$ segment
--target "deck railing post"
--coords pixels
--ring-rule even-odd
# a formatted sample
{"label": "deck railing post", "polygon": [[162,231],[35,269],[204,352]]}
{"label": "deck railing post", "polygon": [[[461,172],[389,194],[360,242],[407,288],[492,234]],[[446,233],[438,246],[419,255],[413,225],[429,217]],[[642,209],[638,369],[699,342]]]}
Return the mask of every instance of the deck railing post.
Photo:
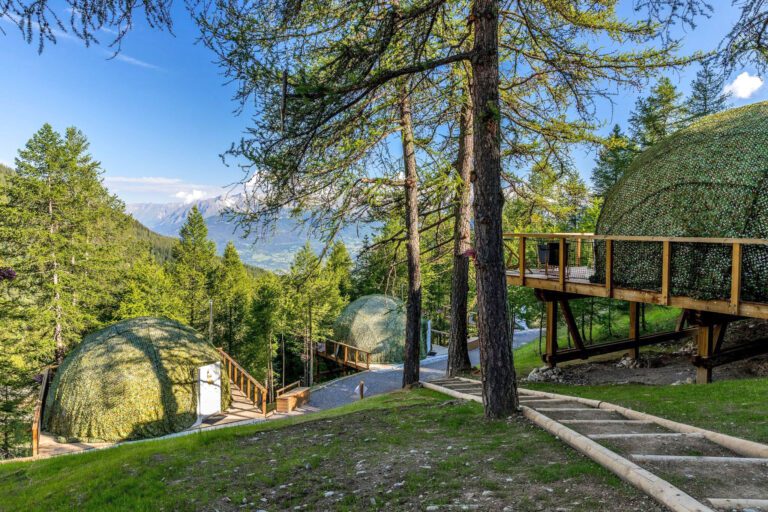
{"label": "deck railing post", "polygon": [[670,301],[671,262],[671,244],[669,240],[663,240],[662,263],[662,272],[661,295],[661,305],[669,305]]}
{"label": "deck railing post", "polygon": [[565,269],[567,262],[566,246],[566,242],[565,237],[560,237],[559,242],[559,259],[558,263],[559,267],[559,280],[561,291],[565,292],[566,284],[566,274]]}
{"label": "deck railing post", "polygon": [[613,240],[609,239],[605,239],[605,285],[607,292],[607,297],[611,298],[613,294],[613,247]]}
{"label": "deck railing post", "polygon": [[732,258],[731,281],[731,289],[729,309],[732,314],[738,314],[740,304],[741,282],[742,249],[742,245],[736,242],[732,244]]}
{"label": "deck railing post", "polygon": [[521,280],[521,285],[525,287],[525,271],[526,261],[525,263],[526,255],[526,239],[524,235],[521,235],[519,239],[519,272]]}

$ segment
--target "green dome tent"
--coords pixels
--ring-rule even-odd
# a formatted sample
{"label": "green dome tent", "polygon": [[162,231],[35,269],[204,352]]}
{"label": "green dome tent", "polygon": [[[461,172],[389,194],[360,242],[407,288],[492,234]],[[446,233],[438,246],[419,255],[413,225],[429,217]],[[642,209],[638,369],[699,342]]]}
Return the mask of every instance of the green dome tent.
{"label": "green dome tent", "polygon": [[[683,237],[768,238],[768,102],[762,102],[704,117],[648,149],[636,158],[620,180],[608,192],[596,229],[597,234]],[[723,244],[674,243],[672,247],[672,294],[705,299],[727,299],[730,294],[731,247]],[[662,243],[614,242],[614,282],[616,286],[659,291],[661,287]],[[744,245],[743,250],[742,299],[756,301],[768,301],[768,246]],[[604,243],[596,241],[595,250],[598,267],[593,282],[604,282]]]}
{"label": "green dome tent", "polygon": [[[142,317],[122,321],[86,336],[65,360],[56,373],[46,402],[44,424],[47,431],[67,440],[94,441],[114,441],[152,437],[180,431],[192,425],[197,419],[196,368],[220,360],[220,356],[214,347],[192,328],[167,319]],[[222,371],[222,410],[228,406],[230,398],[228,376]]]}
{"label": "green dome tent", "polygon": [[[371,352],[371,363],[402,363],[404,358],[405,328],[406,315],[405,307],[401,301],[393,297],[382,295],[370,295],[361,297],[351,303],[344,309],[334,325],[334,340]],[[421,353],[425,355],[425,349],[422,343]]]}

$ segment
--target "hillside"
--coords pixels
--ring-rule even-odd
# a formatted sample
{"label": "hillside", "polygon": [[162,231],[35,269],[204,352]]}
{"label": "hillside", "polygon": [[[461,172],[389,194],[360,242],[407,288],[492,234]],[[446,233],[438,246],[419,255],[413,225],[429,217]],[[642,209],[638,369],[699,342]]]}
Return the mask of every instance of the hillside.
{"label": "hillside", "polygon": [[[263,237],[257,237],[255,233],[246,237],[244,232],[235,222],[222,214],[226,208],[235,208],[244,201],[242,195],[216,197],[191,203],[177,203],[159,204],[149,203],[127,204],[126,211],[145,226],[159,234],[169,236],[176,236],[193,206],[197,206],[204,218],[209,231],[209,238],[215,242],[219,254],[223,253],[224,248],[230,240],[234,243],[244,263],[270,270],[287,270],[294,254],[308,241],[315,251],[322,249],[322,243],[315,238],[309,237],[301,230],[300,222],[287,213],[278,220],[274,230]],[[340,232],[338,238],[345,243],[351,254],[356,254],[361,247],[364,236],[373,233],[373,226],[348,226]]]}
{"label": "hillside", "polygon": [[167,440],[125,445],[114,449],[28,463],[0,464],[0,510],[221,510],[448,510],[457,509],[502,510],[505,506],[516,511],[550,510],[593,511],[611,502],[618,511],[656,511],[662,509],[650,499],[524,420],[485,422],[480,404],[456,401],[425,389],[377,396],[344,407],[310,415],[244,427],[217,430]]}

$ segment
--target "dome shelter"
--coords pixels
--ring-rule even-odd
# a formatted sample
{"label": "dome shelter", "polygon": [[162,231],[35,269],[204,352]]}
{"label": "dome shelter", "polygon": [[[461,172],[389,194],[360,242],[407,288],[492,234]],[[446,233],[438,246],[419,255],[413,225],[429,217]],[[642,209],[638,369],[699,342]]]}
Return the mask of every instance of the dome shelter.
{"label": "dome shelter", "polygon": [[[636,158],[620,180],[609,190],[597,224],[596,234],[615,235],[714,238],[768,238],[768,102],[762,102],[704,117],[651,147]],[[728,298],[730,293],[731,258],[730,247],[722,244],[675,243],[672,250],[671,263],[673,270],[671,294],[709,300]],[[661,287],[662,245],[624,241],[613,244],[614,282],[620,287],[658,291]],[[768,247],[761,245],[744,245],[742,264],[742,299],[760,302],[768,302]],[[591,282],[605,282],[604,243],[595,241],[595,253],[598,266]]]}
{"label": "dome shelter", "polygon": [[[143,317],[122,321],[88,335],[67,357],[56,373],[46,402],[44,424],[46,430],[61,438],[86,442],[101,441],[108,442],[153,437],[180,431],[189,427],[197,420],[197,368],[220,360],[220,356],[214,347],[192,328],[168,319]],[[229,379],[222,370],[222,411],[227,408],[230,400]]]}
{"label": "dome shelter", "polygon": [[[406,313],[404,304],[398,299],[384,295],[367,295],[359,298],[348,305],[342,312],[334,324],[334,336],[335,340],[371,353],[371,363],[402,363],[404,358]],[[422,340],[421,353],[425,355],[425,348]]]}

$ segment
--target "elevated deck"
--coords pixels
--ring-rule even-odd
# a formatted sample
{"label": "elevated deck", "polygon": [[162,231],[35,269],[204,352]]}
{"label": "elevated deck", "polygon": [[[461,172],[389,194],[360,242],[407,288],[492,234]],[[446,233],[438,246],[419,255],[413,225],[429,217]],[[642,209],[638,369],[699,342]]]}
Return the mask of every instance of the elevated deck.
{"label": "elevated deck", "polygon": [[[768,319],[768,239],[703,238],[597,235],[580,233],[517,233],[505,235],[507,285],[528,287],[536,290],[537,297],[547,304],[547,349],[543,359],[550,365],[574,359],[585,359],[594,355],[628,350],[636,357],[641,346],[688,337],[697,336],[698,353],[695,360],[699,382],[710,382],[712,367],[768,351],[768,343],[753,343],[747,351],[743,346],[723,351],[721,346],[728,323],[744,317]],[[630,338],[615,342],[585,346],[569,306],[569,301],[586,297],[611,298],[630,302]],[[638,307],[642,303],[675,307],[684,310],[675,332],[640,335]],[[563,320],[575,345],[573,349],[559,350],[557,342],[558,308],[562,311]]]}

